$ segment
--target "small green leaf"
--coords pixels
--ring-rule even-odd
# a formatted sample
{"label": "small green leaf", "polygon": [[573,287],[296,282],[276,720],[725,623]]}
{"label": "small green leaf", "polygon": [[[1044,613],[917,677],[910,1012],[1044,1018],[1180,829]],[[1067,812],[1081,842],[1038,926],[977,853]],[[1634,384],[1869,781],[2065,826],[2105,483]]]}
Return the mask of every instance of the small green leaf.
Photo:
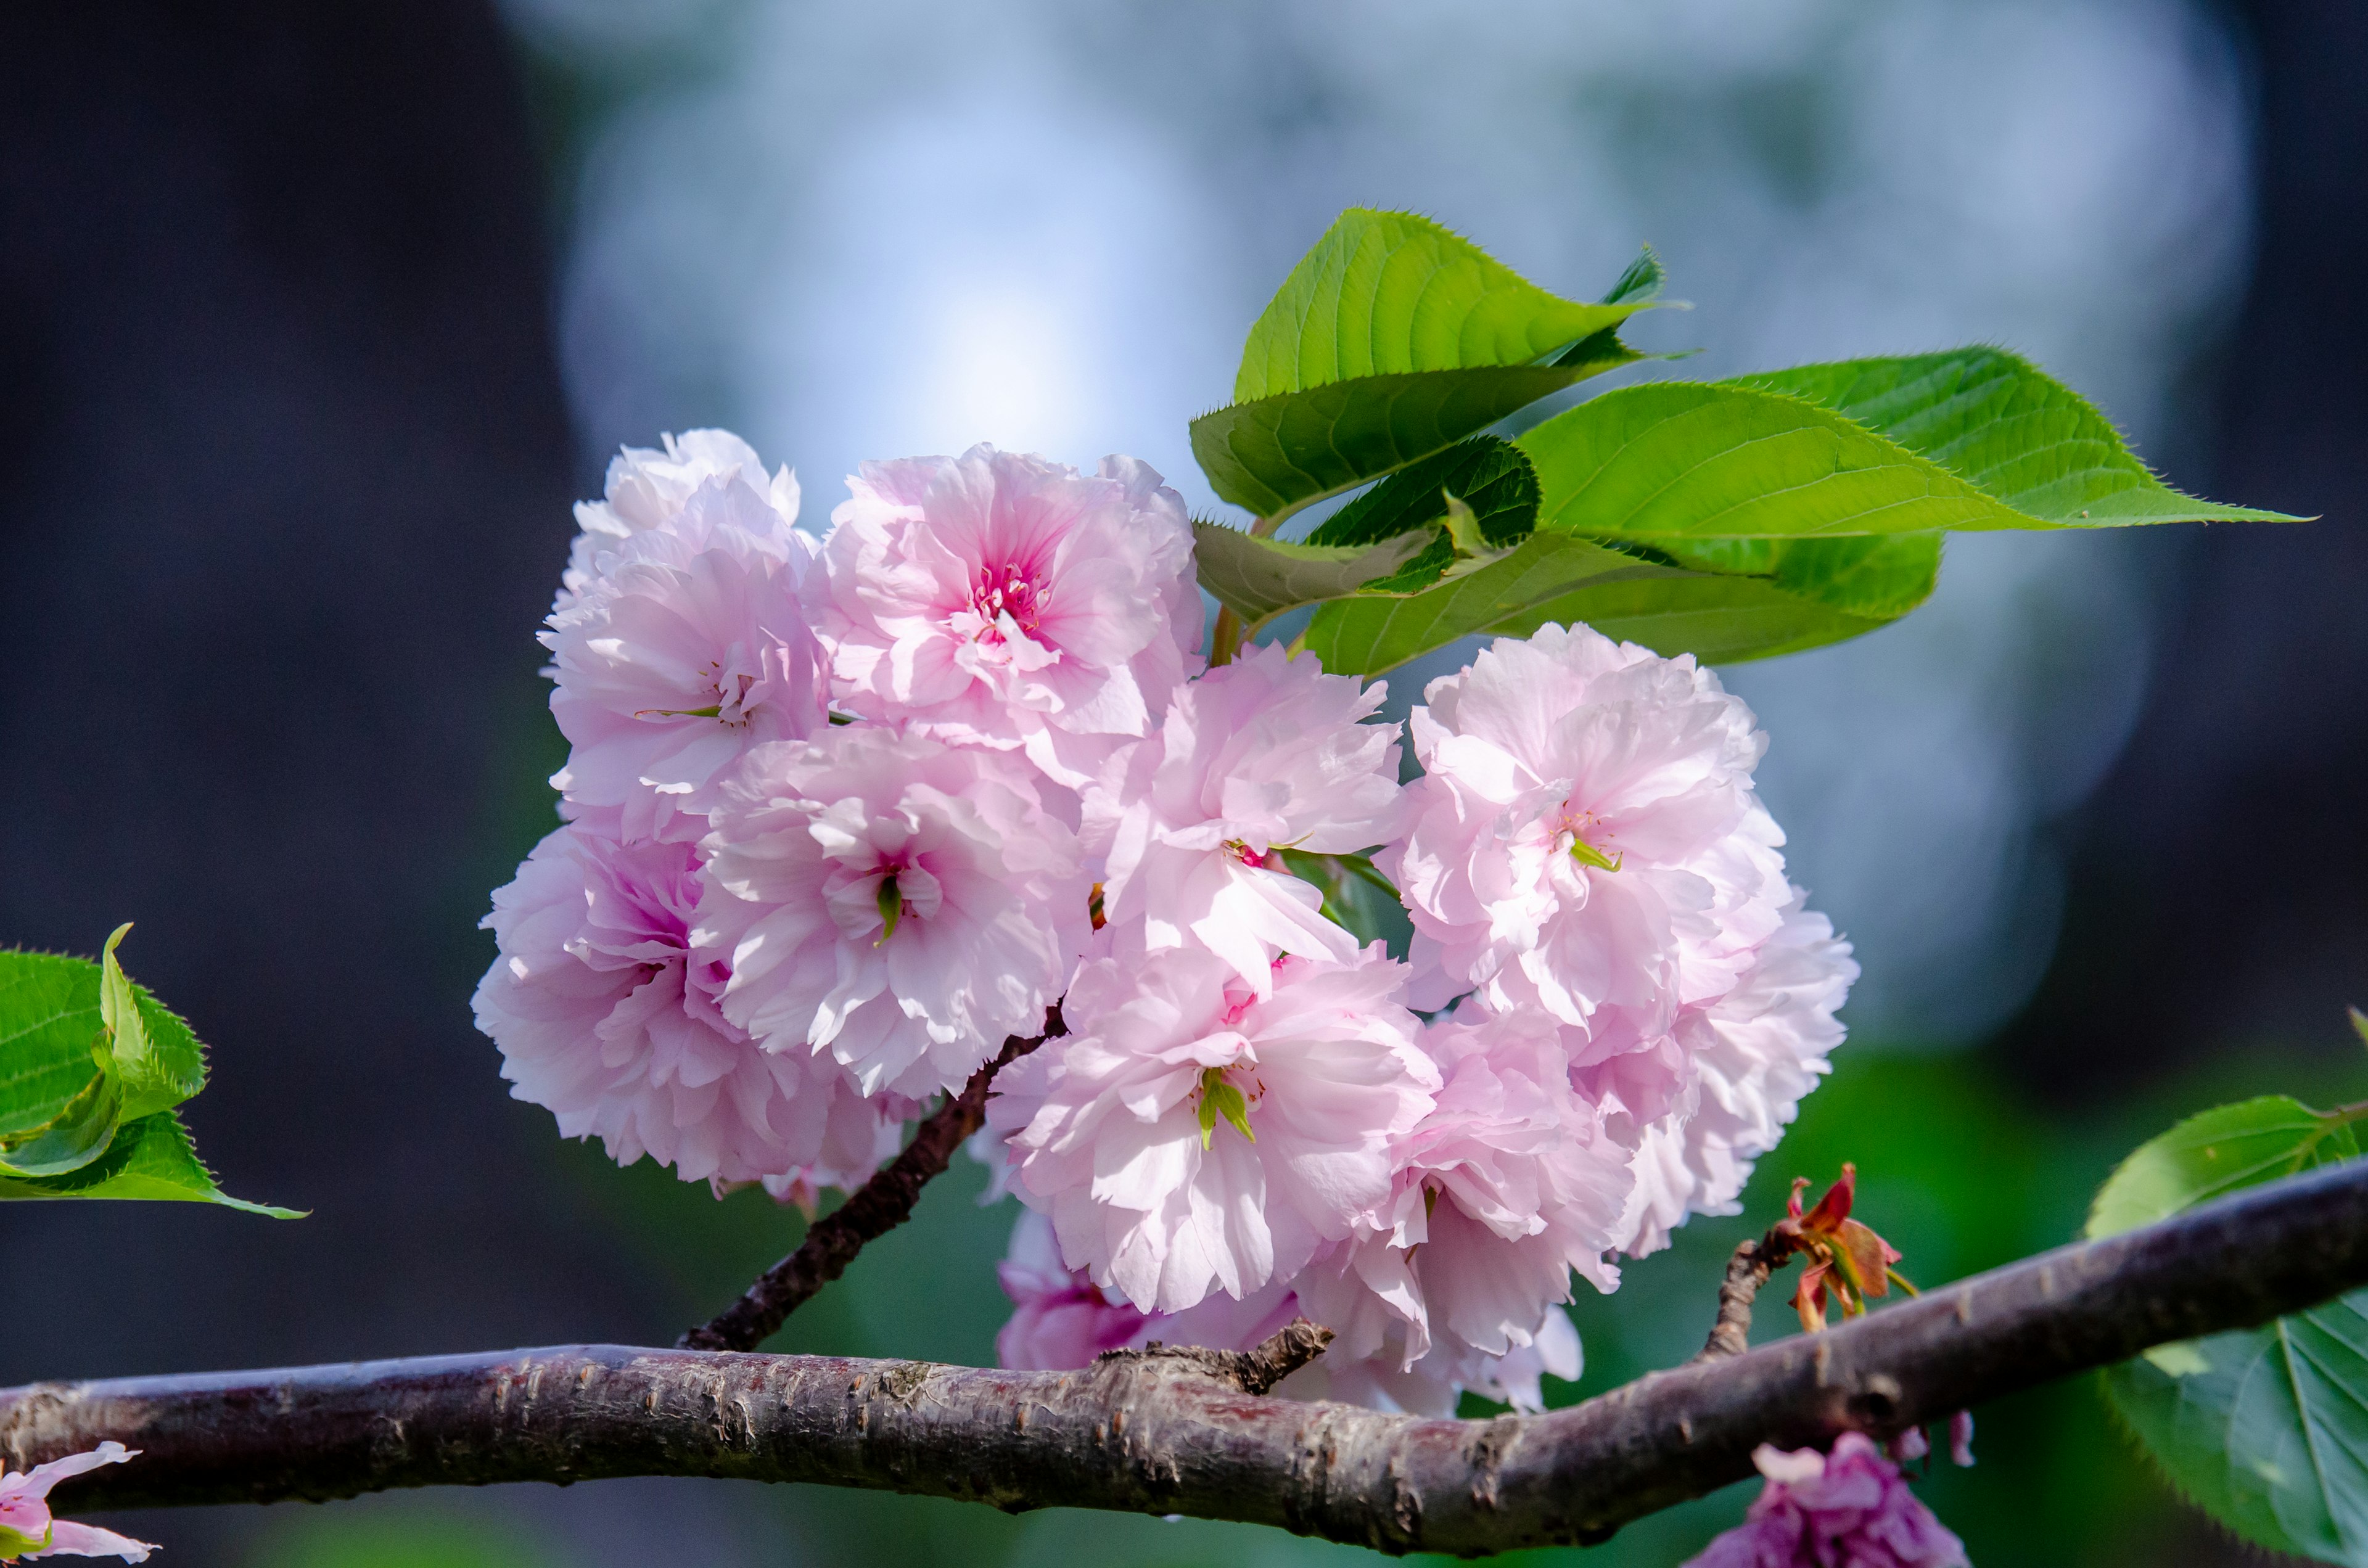
{"label": "small green leaf", "polygon": [[[2229,1528],[2261,1546],[2339,1562],[2368,1566],[2368,1290],[2355,1293],[2260,1327],[2159,1346],[2101,1375],[2109,1400],[2172,1483]],[[2368,1110],[2318,1112],[2286,1096],[2267,1096],[2203,1112],[2139,1147],[2100,1188],[2086,1231],[2091,1237],[2117,1233],[2240,1188],[2359,1154],[2354,1125]]]}
{"label": "small green leaf", "polygon": [[1397,571],[1430,543],[1429,534],[1414,530],[1370,543],[1344,546],[1297,544],[1266,539],[1213,522],[1195,519],[1196,564],[1201,585],[1253,626],[1292,608],[1336,597]]}
{"label": "small green leaf", "polygon": [[1666,270],[1651,245],[1645,245],[1600,301],[1605,305],[1640,304],[1656,301],[1666,282]]}
{"label": "small green leaf", "polygon": [[1395,887],[1374,867],[1369,855],[1316,854],[1279,846],[1278,850],[1290,872],[1319,889],[1324,916],[1351,933],[1361,946],[1380,940],[1395,955],[1406,952],[1412,926]]}
{"label": "small green leaf", "polygon": [[1432,455],[1594,372],[1584,367],[1520,365],[1374,376],[1231,405],[1201,416],[1190,425],[1191,449],[1219,497],[1270,519],[1279,519],[1317,500],[1338,494]]}
{"label": "small green leaf", "polygon": [[1257,1140],[1247,1118],[1247,1102],[1240,1091],[1226,1079],[1224,1069],[1212,1067],[1202,1072],[1198,1118],[1203,1150],[1211,1148],[1217,1121],[1220,1116],[1254,1144]]}
{"label": "small green leaf", "polygon": [[1565,533],[1542,530],[1478,569],[1402,597],[1370,593],[1336,600],[1318,608],[1304,638],[1304,646],[1317,654],[1326,671],[1373,676],[1472,633],[1489,631],[1573,594],[1583,585],[1684,576],[1685,573]]}
{"label": "small green leaf", "polygon": [[2293,521],[2283,514],[2200,501],[2165,486],[2126,446],[2112,424],[2080,396],[2018,356],[1993,347],[1975,347],[1920,356],[1811,365],[1737,379],[1726,384],[1789,394],[1841,413],[1933,461],[2028,516],[2065,526],[2094,527],[2196,520]]}
{"label": "small green leaf", "polygon": [[1192,449],[1218,495],[1273,521],[1313,501],[1346,491],[1415,462],[1580,380],[1641,358],[1617,339],[1619,324],[1650,302],[1645,275],[1632,267],[1611,301],[1588,305],[1555,296],[1526,281],[1459,236],[1423,218],[1353,209],[1344,213],[1294,269],[1249,332],[1232,404],[1192,422]]}
{"label": "small green leaf", "polygon": [[[1645,278],[1634,265],[1605,304],[1584,304],[1552,295],[1505,267],[1468,241],[1428,219],[1405,213],[1353,209],[1344,211],[1295,267],[1249,331],[1234,394],[1239,403],[1363,377],[1489,366],[1525,366],[1621,323],[1649,301]],[[1656,287],[1659,268],[1646,254]]]}
{"label": "small green leaf", "polygon": [[268,1217],[292,1219],[304,1217],[301,1211],[251,1203],[224,1195],[195,1153],[186,1131],[174,1112],[166,1111],[121,1124],[102,1158],[65,1175],[41,1179],[0,1179],[0,1199],[78,1199],[191,1201],[211,1203]]}
{"label": "small green leaf", "polygon": [[95,1072],[85,1088],[49,1123],[0,1140],[0,1174],[40,1178],[59,1176],[92,1164],[106,1153],[116,1135],[120,1116],[121,1097],[118,1080],[110,1072]]}
{"label": "small green leaf", "polygon": [[[1336,547],[1379,541],[1416,529],[1429,529],[1428,545],[1397,571],[1362,585],[1367,591],[1404,594],[1417,592],[1436,583],[1462,561],[1477,563],[1521,541],[1534,528],[1539,491],[1527,457],[1511,444],[1492,437],[1479,437],[1457,445],[1387,477],[1310,532],[1309,544]],[[1471,532],[1459,543],[1450,524],[1457,503],[1463,505],[1471,520]]]}
{"label": "small green leaf", "polygon": [[895,875],[892,873],[882,878],[876,891],[876,906],[882,924],[882,935],[875,940],[874,947],[882,946],[894,935],[901,916],[903,900]]}
{"label": "small green leaf", "polygon": [[1542,490],[1541,524],[1601,537],[1649,540],[1784,539],[2057,527],[2014,510],[1952,472],[1833,411],[1788,396],[1736,387],[1669,381],[1617,389],[1544,421],[1518,438],[1536,466]]}
{"label": "small green leaf", "polygon": [[2368,1044],[2368,1014],[2364,1014],[2358,1006],[2351,1006],[2348,1010],[2351,1024],[2364,1044]]}

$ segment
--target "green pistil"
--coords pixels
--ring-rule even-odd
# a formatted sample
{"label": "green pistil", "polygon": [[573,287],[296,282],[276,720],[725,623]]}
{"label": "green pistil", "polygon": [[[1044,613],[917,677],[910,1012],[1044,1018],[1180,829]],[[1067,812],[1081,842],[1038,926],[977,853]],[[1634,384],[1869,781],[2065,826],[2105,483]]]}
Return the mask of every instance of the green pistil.
{"label": "green pistil", "polygon": [[874,943],[875,948],[883,944],[894,934],[901,915],[902,899],[895,874],[892,871],[882,878],[877,892],[877,907],[883,925],[882,934]]}
{"label": "green pistil", "polygon": [[1223,1069],[1212,1067],[1204,1070],[1201,1075],[1199,1122],[1204,1151],[1211,1147],[1217,1120],[1221,1116],[1254,1144],[1257,1140],[1249,1123],[1247,1103],[1241,1092],[1226,1079]]}
{"label": "green pistil", "polygon": [[1570,852],[1573,858],[1582,864],[1615,872],[1621,869],[1624,856],[1608,856],[1575,834]]}

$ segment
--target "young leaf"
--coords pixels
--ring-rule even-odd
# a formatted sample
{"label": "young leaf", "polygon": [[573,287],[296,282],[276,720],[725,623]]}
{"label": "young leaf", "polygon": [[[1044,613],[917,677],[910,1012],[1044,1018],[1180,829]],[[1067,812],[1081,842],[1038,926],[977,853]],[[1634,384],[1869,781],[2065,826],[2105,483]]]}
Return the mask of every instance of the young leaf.
{"label": "young leaf", "polygon": [[0,1174],[40,1178],[65,1174],[94,1163],[107,1152],[118,1131],[121,1103],[118,1080],[109,1073],[99,1071],[54,1119],[40,1126],[0,1140]]}
{"label": "young leaf", "polygon": [[0,1199],[95,1199],[208,1202],[268,1217],[292,1219],[304,1217],[301,1211],[247,1202],[224,1195],[196,1155],[186,1131],[174,1112],[166,1111],[120,1124],[103,1157],[66,1175],[36,1180],[0,1178]]}
{"label": "young leaf", "polygon": [[1787,396],[1732,386],[1661,381],[1615,390],[1538,425],[1517,440],[1536,466],[1542,490],[1541,525],[1622,539],[1782,539],[2055,527],[2005,506],[1953,473],[1828,409]]}
{"label": "young leaf", "polygon": [[[2232,1530],[2262,1546],[2336,1562],[2368,1565],[2368,1290],[2357,1292],[2260,1328],[2159,1346],[2103,1374],[2107,1397],[2173,1483]],[[2111,1177],[2097,1198],[2086,1233],[2099,1237],[2150,1221],[2236,1189],[2359,1154],[2353,1125],[2362,1109],[2320,1113],[2285,1096],[2266,1096],[2202,1113],[2142,1146]]]}
{"label": "young leaf", "polygon": [[[1636,292],[1600,305],[1564,300],[1530,283],[1457,234],[1429,220],[1410,214],[1352,209],[1343,212],[1296,267],[1249,331],[1234,394],[1237,404],[1353,379],[1419,371],[1527,365],[1621,323],[1648,302],[1649,295]],[[1633,266],[1621,286],[1643,285]]]}
{"label": "young leaf", "polygon": [[1496,629],[1590,585],[1687,576],[1684,572],[1562,532],[1540,530],[1511,550],[1468,573],[1446,578],[1434,586],[1401,596],[1369,593],[1334,600],[1316,610],[1303,643],[1317,654],[1326,671],[1371,676],[1469,635]]}
{"label": "young leaf", "polygon": [[1395,473],[1347,505],[1307,535],[1307,544],[1338,546],[1372,543],[1440,520],[1445,516],[1444,494],[1459,496],[1471,506],[1489,544],[1501,547],[1516,543],[1534,528],[1540,496],[1535,473],[1526,455],[1509,442],[1482,436],[1456,445]]}
{"label": "young leaf", "polygon": [[1201,585],[1252,627],[1289,608],[1355,592],[1363,585],[1395,572],[1431,542],[1429,532],[1410,531],[1373,542],[1335,547],[1290,543],[1258,537],[1215,522],[1194,521],[1196,563]]}
{"label": "young leaf", "polygon": [[1191,449],[1215,492],[1225,501],[1276,519],[1317,500],[1338,494],[1424,459],[1594,372],[1582,367],[1523,365],[1369,377],[1233,405],[1199,417],[1190,426]]}
{"label": "young leaf", "polygon": [[1640,358],[1618,340],[1618,325],[1650,302],[1646,278],[1632,267],[1619,298],[1600,305],[1572,301],[1535,287],[1449,230],[1415,216],[1351,209],[1304,257],[1250,330],[1231,405],[1192,422],[1192,449],[1218,495],[1272,521],[1315,500],[1345,491],[1428,456],[1581,379]]}
{"label": "young leaf", "polygon": [[176,1106],[203,1088],[205,1072],[201,1049],[184,1022],[129,980],[116,959],[117,949],[132,926],[127,922],[110,936],[102,952],[99,994],[100,1023],[109,1043],[110,1070],[121,1084],[123,1119],[134,1119]]}
{"label": "young leaf", "polygon": [[1844,415],[1939,464],[2021,513],[2061,525],[2095,527],[2192,520],[2296,521],[2283,514],[2200,501],[2165,486],[2127,448],[2112,424],[2083,398],[2020,357],[1997,348],[1975,347],[1921,356],[1811,365],[1736,379],[1727,383],[1799,397]]}
{"label": "young leaf", "polygon": [[[1364,584],[1367,591],[1406,594],[1435,585],[1460,559],[1481,560],[1519,542],[1532,530],[1537,512],[1537,483],[1526,456],[1509,443],[1486,436],[1460,443],[1394,474],[1358,497],[1309,534],[1307,544],[1335,547],[1377,542],[1417,529],[1427,529],[1428,545],[1391,575]],[[1470,517],[1474,534],[1459,543],[1452,528],[1458,503]]]}

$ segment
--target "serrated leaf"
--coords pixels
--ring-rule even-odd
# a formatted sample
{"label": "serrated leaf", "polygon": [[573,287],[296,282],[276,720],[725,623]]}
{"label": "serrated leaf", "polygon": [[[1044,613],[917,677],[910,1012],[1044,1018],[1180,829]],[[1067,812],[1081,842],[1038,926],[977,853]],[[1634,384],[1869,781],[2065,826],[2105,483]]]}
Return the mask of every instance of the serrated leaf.
{"label": "serrated leaf", "polygon": [[[1427,545],[1390,575],[1363,585],[1370,591],[1411,594],[1439,581],[1462,557],[1477,561],[1517,544],[1533,529],[1537,511],[1537,483],[1527,457],[1507,441],[1482,436],[1459,444],[1390,476],[1349,504],[1307,536],[1309,545],[1338,547],[1377,542],[1419,528],[1432,532]],[[1468,513],[1472,535],[1460,542],[1453,535],[1457,503]]]}
{"label": "serrated leaf", "polygon": [[2017,511],[1945,469],[1831,410],[1785,395],[1738,387],[1671,381],[1621,388],[1566,411],[1525,432],[1517,442],[1533,460],[1542,489],[1541,525],[1620,539],[1793,539],[2058,527]]}
{"label": "serrated leaf", "polygon": [[1653,248],[1647,244],[1629,265],[1600,302],[1607,305],[1640,304],[1656,301],[1666,284],[1666,270]]}
{"label": "serrated leaf", "polygon": [[1462,497],[1474,511],[1481,531],[1492,546],[1515,544],[1533,528],[1540,497],[1535,474],[1526,455],[1511,443],[1489,436],[1462,442],[1390,476],[1347,505],[1308,534],[1305,542],[1313,545],[1343,546],[1372,543],[1440,520],[1445,515],[1444,495]]}
{"label": "serrated leaf", "polygon": [[[2368,1290],[2359,1292],[2261,1327],[2160,1346],[2102,1374],[2106,1393],[2119,1414],[2173,1483],[2231,1529],[2260,1545],[2341,1563],[2368,1565]],[[2357,1155],[2356,1109],[2323,1114],[2285,1096],[2267,1096],[2201,1113],[2139,1148],[2118,1168],[2097,1196],[2086,1233],[2098,1237],[2144,1224],[2234,1190]]]}
{"label": "serrated leaf", "polygon": [[1566,533],[1541,531],[1474,571],[1404,596],[1364,594],[1332,601],[1318,608],[1304,638],[1304,647],[1315,653],[1327,672],[1372,676],[1474,632],[1488,631],[1589,585],[1682,576],[1688,574]]}
{"label": "serrated leaf", "polygon": [[1522,365],[1375,376],[1231,405],[1193,420],[1190,432],[1193,453],[1218,496],[1266,517],[1279,517],[1427,458],[1594,372],[1587,367]]}
{"label": "serrated leaf", "polygon": [[1370,543],[1338,548],[1277,541],[1205,520],[1194,520],[1197,573],[1202,587],[1252,626],[1292,608],[1354,593],[1361,585],[1395,573],[1431,541],[1428,532],[1408,532]]}
{"label": "serrated leaf", "polygon": [[35,1180],[0,1178],[0,1199],[122,1199],[207,1202],[268,1217],[292,1219],[304,1217],[301,1211],[256,1204],[226,1196],[196,1155],[188,1134],[175,1113],[166,1111],[120,1124],[103,1158],[64,1176]]}
{"label": "serrated leaf", "polygon": [[1811,365],[1736,379],[1726,384],[1789,394],[1839,412],[1952,472],[2020,512],[2065,526],[2101,527],[2178,521],[2292,521],[2283,514],[2197,500],[2164,485],[2127,447],[2111,423],[2084,399],[2019,356],[1994,347],[1974,347],[1928,355]]}
{"label": "serrated leaf", "polygon": [[120,1119],[121,1098],[119,1081],[113,1074],[95,1069],[87,1084],[49,1123],[0,1140],[0,1174],[43,1178],[72,1172],[97,1161],[106,1153],[116,1135]]}
{"label": "serrated leaf", "polygon": [[1192,449],[1218,495],[1271,520],[1415,462],[1577,381],[1641,358],[1618,340],[1618,326],[1651,301],[1635,267],[1622,279],[1632,293],[1600,305],[1565,300],[1531,284],[1459,236],[1424,218],[1353,209],[1344,213],[1300,262],[1249,331],[1232,404],[1192,422]]}
{"label": "serrated leaf", "polygon": [[1406,213],[1354,209],[1344,211],[1294,268],[1249,331],[1233,397],[1238,404],[1354,379],[1494,366],[1523,366],[1620,324],[1648,301],[1645,296],[1590,305],[1560,298],[1527,281],[1463,237],[1427,219]]}

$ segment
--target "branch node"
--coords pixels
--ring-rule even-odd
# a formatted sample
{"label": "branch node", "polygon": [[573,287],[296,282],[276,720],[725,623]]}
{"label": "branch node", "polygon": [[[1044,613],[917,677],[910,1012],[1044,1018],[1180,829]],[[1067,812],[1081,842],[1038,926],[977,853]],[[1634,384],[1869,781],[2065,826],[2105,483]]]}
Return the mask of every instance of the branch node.
{"label": "branch node", "polygon": [[1249,1351],[1223,1350],[1193,1346],[1169,1346],[1156,1341],[1139,1349],[1121,1349],[1102,1353],[1095,1364],[1160,1360],[1178,1362],[1250,1395],[1264,1395],[1288,1376],[1319,1357],[1335,1336],[1333,1331],[1299,1316]]}

